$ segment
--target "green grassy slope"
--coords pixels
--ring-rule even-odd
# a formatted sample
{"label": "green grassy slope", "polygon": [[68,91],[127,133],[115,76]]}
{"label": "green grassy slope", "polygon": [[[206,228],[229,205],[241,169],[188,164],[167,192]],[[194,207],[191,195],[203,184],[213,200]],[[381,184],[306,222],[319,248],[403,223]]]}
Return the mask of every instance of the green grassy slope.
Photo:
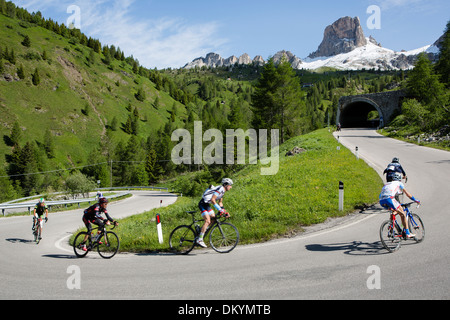
{"label": "green grassy slope", "polygon": [[[377,201],[382,182],[377,173],[361,160],[357,160],[351,152],[343,147],[337,150],[339,144],[325,128],[287,141],[280,149],[280,171],[274,176],[260,176],[260,165],[250,165],[232,177],[235,182],[233,188],[224,196],[224,206],[232,215],[231,222],[237,226],[241,235],[241,243],[251,243],[264,241],[302,231],[302,227],[323,222],[329,217],[344,216],[364,204],[371,204]],[[123,219],[117,231],[121,239],[121,250],[127,251],[167,250],[169,234],[179,224],[189,224],[190,215],[186,214],[186,210],[196,210],[201,193],[196,198],[182,197],[172,206],[153,210],[144,214]],[[161,213],[164,236],[164,243],[159,245],[154,220],[156,213]],[[345,182],[345,204],[343,212],[338,211],[338,187],[339,181]],[[287,150],[291,150],[295,145],[308,151],[292,157],[284,157]],[[219,182],[211,181],[214,185]]]}
{"label": "green grassy slope", "polygon": [[[16,58],[15,65],[3,59],[4,73],[0,75],[0,111],[1,115],[0,128],[0,154],[10,154],[10,148],[5,142],[3,136],[9,136],[14,121],[18,121],[23,131],[21,144],[31,140],[42,141],[46,128],[50,129],[54,137],[56,153],[56,162],[65,166],[83,163],[90,152],[106,135],[106,129],[115,116],[118,122],[119,129],[110,133],[113,140],[124,140],[130,137],[119,128],[125,123],[130,113],[126,108],[131,104],[131,110],[137,108],[140,116],[139,135],[145,137],[165,124],[174,105],[177,110],[177,123],[186,118],[186,111],[183,105],[175,101],[165,92],[156,90],[154,84],[148,79],[132,72],[132,66],[123,61],[113,59],[110,68],[102,62],[103,55],[94,53],[94,63],[88,61],[91,49],[38,26],[10,18],[0,14],[0,45],[2,49],[14,50]],[[31,75],[38,67],[41,81],[38,87],[32,84]],[[141,102],[134,97],[139,88],[143,89],[146,95],[145,101]],[[25,72],[25,78],[20,81],[16,74],[17,69],[22,65]],[[26,47],[21,44],[26,34],[31,39],[31,47]],[[7,75],[14,77],[13,81],[4,80]],[[154,102],[158,96],[159,106],[155,109]],[[89,110],[87,116],[82,112],[87,106]],[[5,162],[4,157],[0,157],[0,166]],[[42,57],[45,50],[47,57],[45,61]]]}

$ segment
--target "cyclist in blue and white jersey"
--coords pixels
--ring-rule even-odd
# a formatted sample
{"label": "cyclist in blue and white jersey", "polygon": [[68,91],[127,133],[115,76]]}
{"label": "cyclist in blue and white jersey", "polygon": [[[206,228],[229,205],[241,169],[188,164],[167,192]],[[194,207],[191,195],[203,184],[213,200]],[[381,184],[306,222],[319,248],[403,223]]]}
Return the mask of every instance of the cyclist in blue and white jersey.
{"label": "cyclist in blue and white jersey", "polygon": [[223,207],[223,197],[226,191],[228,191],[232,188],[233,182],[230,178],[223,178],[221,186],[215,187],[210,186],[204,193],[198,205],[202,216],[204,220],[204,224],[201,229],[200,235],[196,242],[196,243],[205,248],[207,247],[203,240],[204,235],[208,227],[211,223],[211,219],[215,217],[215,214],[211,207],[211,205],[221,214],[226,214],[229,216],[225,211]]}
{"label": "cyclist in blue and white jersey", "polygon": [[403,179],[406,179],[406,174],[403,168],[399,162],[399,158],[395,157],[394,157],[391,162],[384,171],[383,174],[386,174],[386,181],[389,182],[393,181],[393,178],[396,173],[399,173],[403,175]]}
{"label": "cyclist in blue and white jersey", "polygon": [[408,226],[406,215],[400,203],[396,199],[395,197],[402,192],[412,200],[420,204],[420,201],[416,199],[406,190],[404,185],[401,181],[402,177],[400,173],[397,173],[392,176],[393,181],[389,182],[383,186],[382,190],[379,197],[380,199],[379,203],[384,207],[394,211],[400,215],[402,223],[404,228],[403,230],[408,238],[414,237],[415,235],[410,233]]}

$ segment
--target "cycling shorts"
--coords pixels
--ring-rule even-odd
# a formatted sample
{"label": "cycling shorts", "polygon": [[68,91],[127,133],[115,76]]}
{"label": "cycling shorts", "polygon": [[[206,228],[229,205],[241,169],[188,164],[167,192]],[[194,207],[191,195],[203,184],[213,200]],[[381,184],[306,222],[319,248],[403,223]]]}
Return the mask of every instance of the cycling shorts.
{"label": "cycling shorts", "polygon": [[96,218],[92,220],[88,219],[85,217],[83,217],[83,221],[89,233],[92,232],[92,228],[91,223],[93,223],[98,226],[101,227],[102,227],[105,221],[98,218]]}
{"label": "cycling shorts", "polygon": [[198,205],[201,212],[201,216],[204,217],[206,215],[214,215],[214,212],[208,203],[205,203],[203,199],[201,199]]}
{"label": "cycling shorts", "polygon": [[392,197],[380,200],[380,205],[389,209],[398,210],[401,206],[399,202],[394,198],[390,198]]}

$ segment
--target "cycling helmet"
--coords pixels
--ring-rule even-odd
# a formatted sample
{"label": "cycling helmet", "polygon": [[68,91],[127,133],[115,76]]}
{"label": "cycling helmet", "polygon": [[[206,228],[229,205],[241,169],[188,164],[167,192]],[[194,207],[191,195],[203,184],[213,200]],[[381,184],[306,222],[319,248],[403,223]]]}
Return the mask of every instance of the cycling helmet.
{"label": "cycling helmet", "polygon": [[398,157],[394,157],[392,160],[392,163],[399,163],[399,158]]}
{"label": "cycling helmet", "polygon": [[45,202],[44,198],[40,198],[39,201],[39,203],[44,203]]}
{"label": "cycling helmet", "polygon": [[222,185],[231,185],[229,186],[233,185],[233,181],[232,180],[228,178],[224,178],[223,180],[222,178]]}
{"label": "cycling helmet", "polygon": [[99,199],[99,204],[108,203],[108,199],[104,197],[100,198]]}
{"label": "cycling helmet", "polygon": [[403,176],[399,173],[395,173],[392,177],[392,181],[401,181],[402,177]]}

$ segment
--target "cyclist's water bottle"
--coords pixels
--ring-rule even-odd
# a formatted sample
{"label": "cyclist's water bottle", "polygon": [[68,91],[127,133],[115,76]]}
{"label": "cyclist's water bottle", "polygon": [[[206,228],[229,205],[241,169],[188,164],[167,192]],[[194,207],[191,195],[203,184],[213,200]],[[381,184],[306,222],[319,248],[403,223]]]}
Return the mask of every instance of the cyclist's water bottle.
{"label": "cyclist's water bottle", "polygon": [[195,226],[196,232],[198,234],[200,234],[201,230],[200,226],[198,225]]}

